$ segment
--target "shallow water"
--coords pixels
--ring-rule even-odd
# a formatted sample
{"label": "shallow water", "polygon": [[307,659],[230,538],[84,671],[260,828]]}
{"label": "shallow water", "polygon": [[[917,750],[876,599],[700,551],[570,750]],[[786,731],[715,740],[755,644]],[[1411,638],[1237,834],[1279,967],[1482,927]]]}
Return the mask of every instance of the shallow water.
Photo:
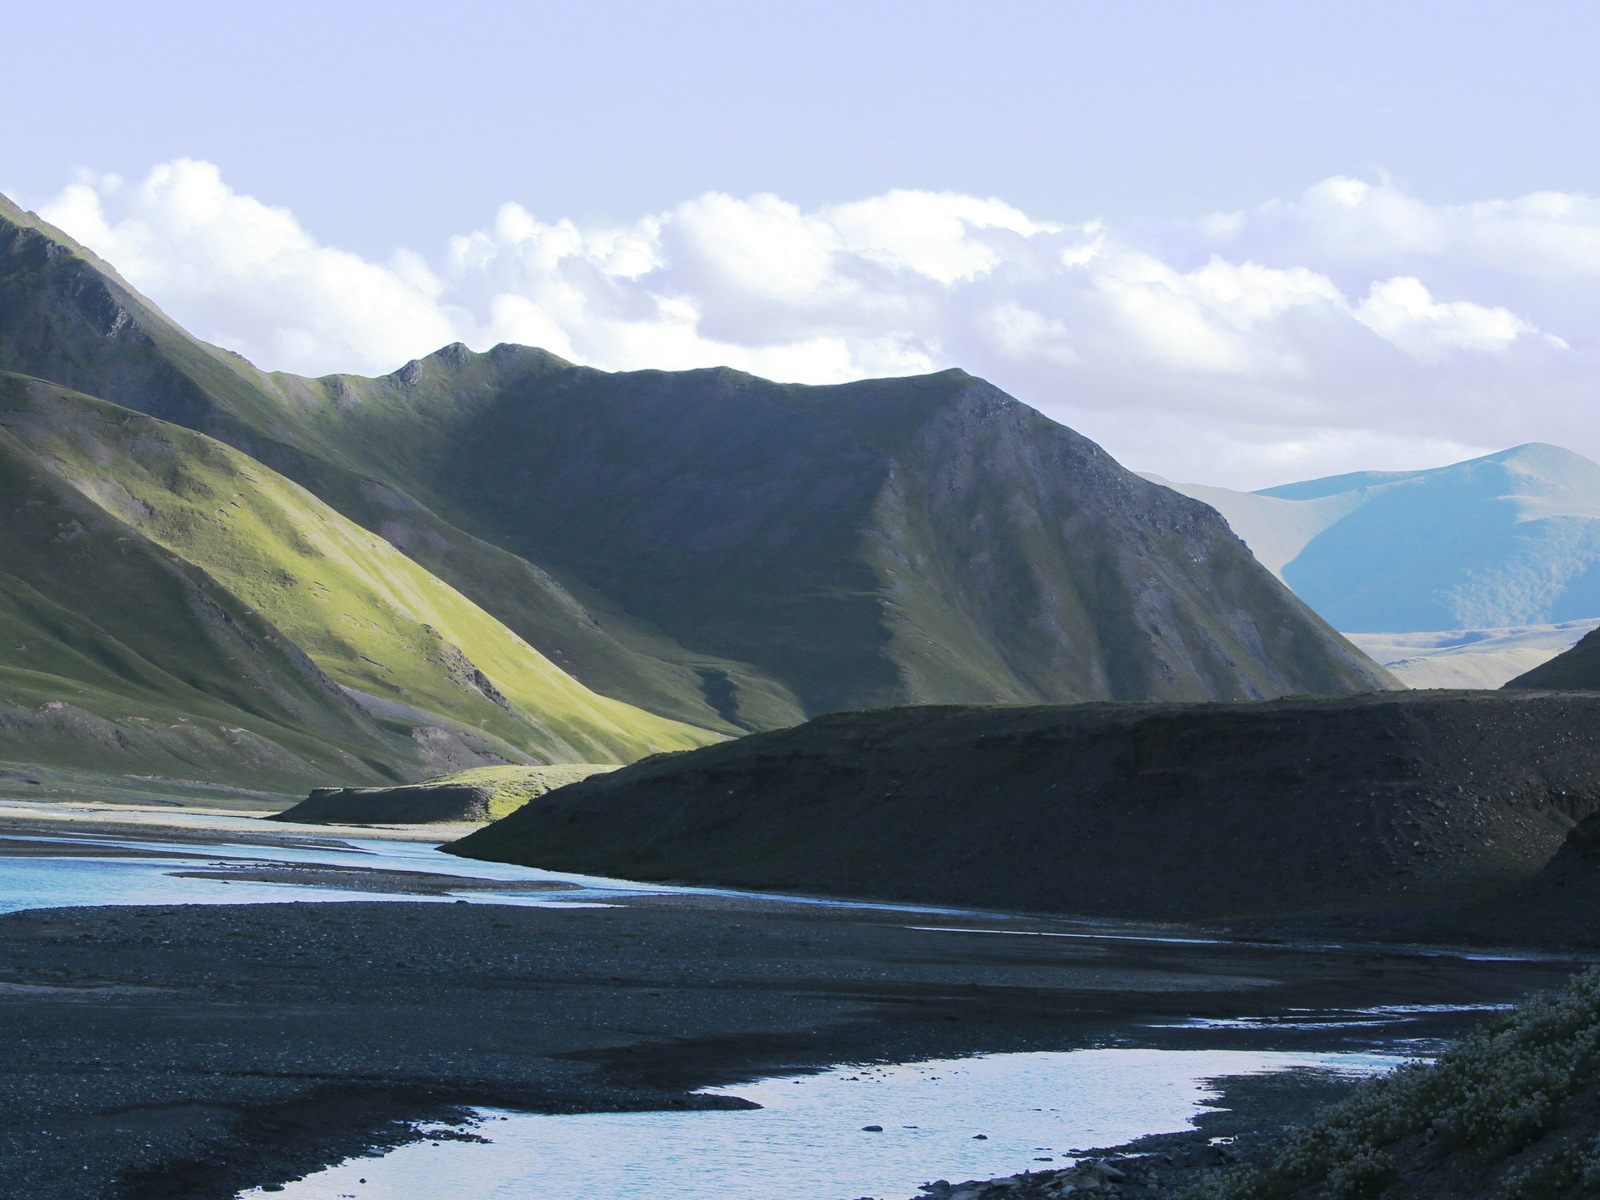
{"label": "shallow water", "polygon": [[[305,844],[192,843],[102,836],[49,838],[7,836],[10,842],[35,842],[52,853],[42,857],[8,856],[0,859],[0,912],[79,905],[105,905],[377,900],[474,900],[517,904],[592,904],[627,894],[646,894],[658,889],[619,881],[582,881],[529,868],[459,859],[438,852],[437,844],[388,840],[342,839],[337,845],[309,837]],[[403,872],[435,877],[445,890],[438,896],[415,890],[377,891],[361,885],[360,877],[351,874],[349,885],[276,882],[246,877],[260,867],[286,867]],[[531,892],[494,888],[493,884],[542,885],[549,889]],[[235,879],[194,877],[194,870],[240,875]],[[81,854],[60,853],[65,848],[81,849]]]}
{"label": "shallow water", "polygon": [[[635,882],[461,858],[442,853],[438,842],[331,837],[325,831],[285,825],[260,830],[261,822],[225,817],[188,820],[189,828],[214,828],[219,840],[203,843],[100,834],[51,836],[0,834],[6,843],[39,845],[41,856],[0,855],[0,913],[39,908],[90,905],[269,903],[295,901],[405,900],[462,901],[539,906],[600,906],[627,896],[674,894],[726,896],[832,908],[860,908],[925,915],[971,915],[970,910],[853,901]],[[303,882],[261,879],[262,868],[328,868],[351,873],[346,881]],[[363,882],[358,873],[396,872],[432,877],[428,886],[411,886],[399,879]],[[270,844],[228,839],[253,834],[272,837]],[[195,877],[195,871],[235,876],[230,878]]]}
{"label": "shallow water", "polygon": [[1468,1013],[1490,1013],[1506,1011],[1515,1006],[1508,1003],[1480,1003],[1476,1004],[1433,1004],[1389,1005],[1347,1009],[1290,1009],[1278,1014],[1222,1018],[1191,1017],[1179,1021],[1151,1024],[1150,1028],[1237,1030],[1332,1030],[1362,1028],[1381,1028],[1389,1030],[1434,1016]]}
{"label": "shallow water", "polygon": [[1308,1068],[1365,1074],[1393,1067],[1400,1058],[1375,1054],[1100,1049],[999,1055],[885,1067],[837,1067],[818,1075],[771,1079],[707,1091],[755,1101],[760,1110],[548,1116],[484,1110],[477,1132],[491,1144],[451,1141],[414,1143],[375,1159],[354,1160],[285,1186],[283,1200],[439,1200],[448,1196],[490,1200],[847,1200],[867,1196],[904,1200],[930,1179],[964,1180],[1070,1166],[1075,1149],[1115,1145],[1146,1134],[1182,1131],[1218,1093],[1205,1082],[1218,1077]]}

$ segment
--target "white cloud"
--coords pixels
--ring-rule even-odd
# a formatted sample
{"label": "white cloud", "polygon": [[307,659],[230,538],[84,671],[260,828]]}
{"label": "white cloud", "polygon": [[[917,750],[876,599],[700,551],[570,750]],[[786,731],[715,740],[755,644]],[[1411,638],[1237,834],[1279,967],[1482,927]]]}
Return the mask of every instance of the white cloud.
{"label": "white cloud", "polygon": [[1437,361],[1457,349],[1485,352],[1505,352],[1518,337],[1535,333],[1531,326],[1504,307],[1487,308],[1467,301],[1437,303],[1420,280],[1413,277],[1398,277],[1373,284],[1366,298],[1353,310],[1356,319],[1389,341],[1425,361]]}
{"label": "white cloud", "polygon": [[438,305],[440,285],[417,255],[399,255],[388,265],[369,263],[355,254],[317,245],[289,212],[232,192],[212,164],[182,160],[156,167],[135,187],[113,177],[81,181],[44,208],[41,214],[110,261],[127,279],[209,340],[229,346],[265,366],[279,368],[359,369],[412,357],[417,346],[452,338],[454,325]]}
{"label": "white cloud", "polygon": [[1254,486],[1327,470],[1424,465],[1532,439],[1551,440],[1600,457],[1600,423],[1591,412],[1600,333],[1600,199],[1551,193],[1467,205],[1433,206],[1389,183],[1330,178],[1291,201],[1160,225],[1046,222],[995,199],[904,190],[808,212],[776,196],[709,195],[609,228],[543,220],[515,202],[433,254],[399,251],[381,263],[316,243],[288,211],[231,191],[213,165],[183,160],[155,167],[141,183],[86,177],[42,207],[43,215],[95,250],[191,330],[276,370],[383,372],[454,339],[482,349],[500,340],[538,344],[572,360],[610,369],[728,365],[781,379],[816,383],[962,366],[1099,440],[1126,463],[1171,477]]}

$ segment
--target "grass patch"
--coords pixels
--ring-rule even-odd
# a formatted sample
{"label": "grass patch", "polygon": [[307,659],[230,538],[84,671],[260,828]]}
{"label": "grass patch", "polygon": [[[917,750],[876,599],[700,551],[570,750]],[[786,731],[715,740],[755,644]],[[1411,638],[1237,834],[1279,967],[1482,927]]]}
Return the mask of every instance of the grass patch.
{"label": "grass patch", "polygon": [[418,786],[445,785],[463,785],[489,791],[488,820],[497,820],[511,813],[536,797],[593,775],[615,770],[615,764],[574,763],[537,766],[494,766],[470,769],[429,780]]}
{"label": "grass patch", "polygon": [[302,802],[278,814],[275,819],[293,822],[348,824],[447,824],[494,821],[511,814],[538,796],[595,774],[615,769],[614,765],[589,763],[536,766],[504,766],[473,768],[397,787],[317,788]]}

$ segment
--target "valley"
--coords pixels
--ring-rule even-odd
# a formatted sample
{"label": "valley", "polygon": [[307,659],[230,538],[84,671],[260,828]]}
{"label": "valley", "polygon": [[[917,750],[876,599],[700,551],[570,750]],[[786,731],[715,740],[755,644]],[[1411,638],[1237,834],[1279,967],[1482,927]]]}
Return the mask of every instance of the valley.
{"label": "valley", "polygon": [[[450,344],[379,377],[274,373],[191,336],[83,245],[0,198],[0,783],[0,1193],[50,1200],[218,1200],[286,1189],[320,1200],[377,1152],[477,1146],[486,1109],[540,1117],[634,1113],[675,1154],[668,1113],[720,1118],[779,1088],[996,1068],[994,1055],[1025,1055],[1041,1099],[1093,1061],[1100,1095],[1160,1093],[1115,1128],[1143,1164],[1107,1194],[1160,1195],[1227,1162],[1210,1130],[1253,1154],[1355,1083],[1340,1067],[1434,1053],[1487,1012],[1558,984],[1592,957],[1600,792],[1600,679],[1588,580],[1600,466],[1542,444],[1427,472],[1337,477],[1245,494],[1167,484],[1131,473],[1092,440],[965,370],[802,386],[726,369],[602,371],[530,346]],[[927,1122],[928,1163],[1004,1174],[1083,1157],[1088,1145],[1021,1148],[1040,1105],[1015,1105],[989,1147],[955,1146],[955,1112],[983,1110],[982,1091]],[[843,1153],[824,1187],[916,1188],[907,1155],[886,1175]],[[1117,1181],[1087,1160],[1003,1184],[998,1196]],[[694,1172],[710,1197],[746,1199],[727,1154]],[[801,1139],[887,1133],[886,1148],[913,1126],[828,1127],[825,1103]],[[1168,1055],[1238,1055],[1239,1075],[1185,1074]],[[462,1191],[455,1158],[438,1156],[426,1197]],[[1095,1114],[1049,1138],[1091,1140]]]}
{"label": "valley", "polygon": [[[271,374],[187,335],[85,248],[11,204],[0,205],[0,371],[9,372],[6,432],[33,472],[73,492],[112,539],[136,534],[245,610],[346,694],[327,698],[351,721],[377,724],[386,770],[408,781],[492,762],[613,762],[799,721],[821,712],[901,703],[1239,699],[1392,686],[1393,682],[1260,567],[1211,510],[1132,475],[1090,441],[963,371],[815,388],[778,384],[728,370],[603,373],[528,347],[502,345],[481,354],[453,344],[381,378]],[[355,764],[321,783],[381,783]],[[57,519],[29,550],[37,558],[66,525]]]}

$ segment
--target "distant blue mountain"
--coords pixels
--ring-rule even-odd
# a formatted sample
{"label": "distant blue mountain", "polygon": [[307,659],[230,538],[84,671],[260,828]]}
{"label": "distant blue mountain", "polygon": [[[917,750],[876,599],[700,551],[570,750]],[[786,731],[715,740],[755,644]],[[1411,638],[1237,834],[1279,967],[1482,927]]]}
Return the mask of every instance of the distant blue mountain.
{"label": "distant blue mountain", "polygon": [[1532,443],[1450,466],[1415,472],[1360,472],[1289,484],[1251,493],[1195,485],[1167,484],[1218,509],[1261,560],[1333,626],[1347,632],[1389,632],[1525,626],[1600,617],[1600,464],[1554,445]]}

